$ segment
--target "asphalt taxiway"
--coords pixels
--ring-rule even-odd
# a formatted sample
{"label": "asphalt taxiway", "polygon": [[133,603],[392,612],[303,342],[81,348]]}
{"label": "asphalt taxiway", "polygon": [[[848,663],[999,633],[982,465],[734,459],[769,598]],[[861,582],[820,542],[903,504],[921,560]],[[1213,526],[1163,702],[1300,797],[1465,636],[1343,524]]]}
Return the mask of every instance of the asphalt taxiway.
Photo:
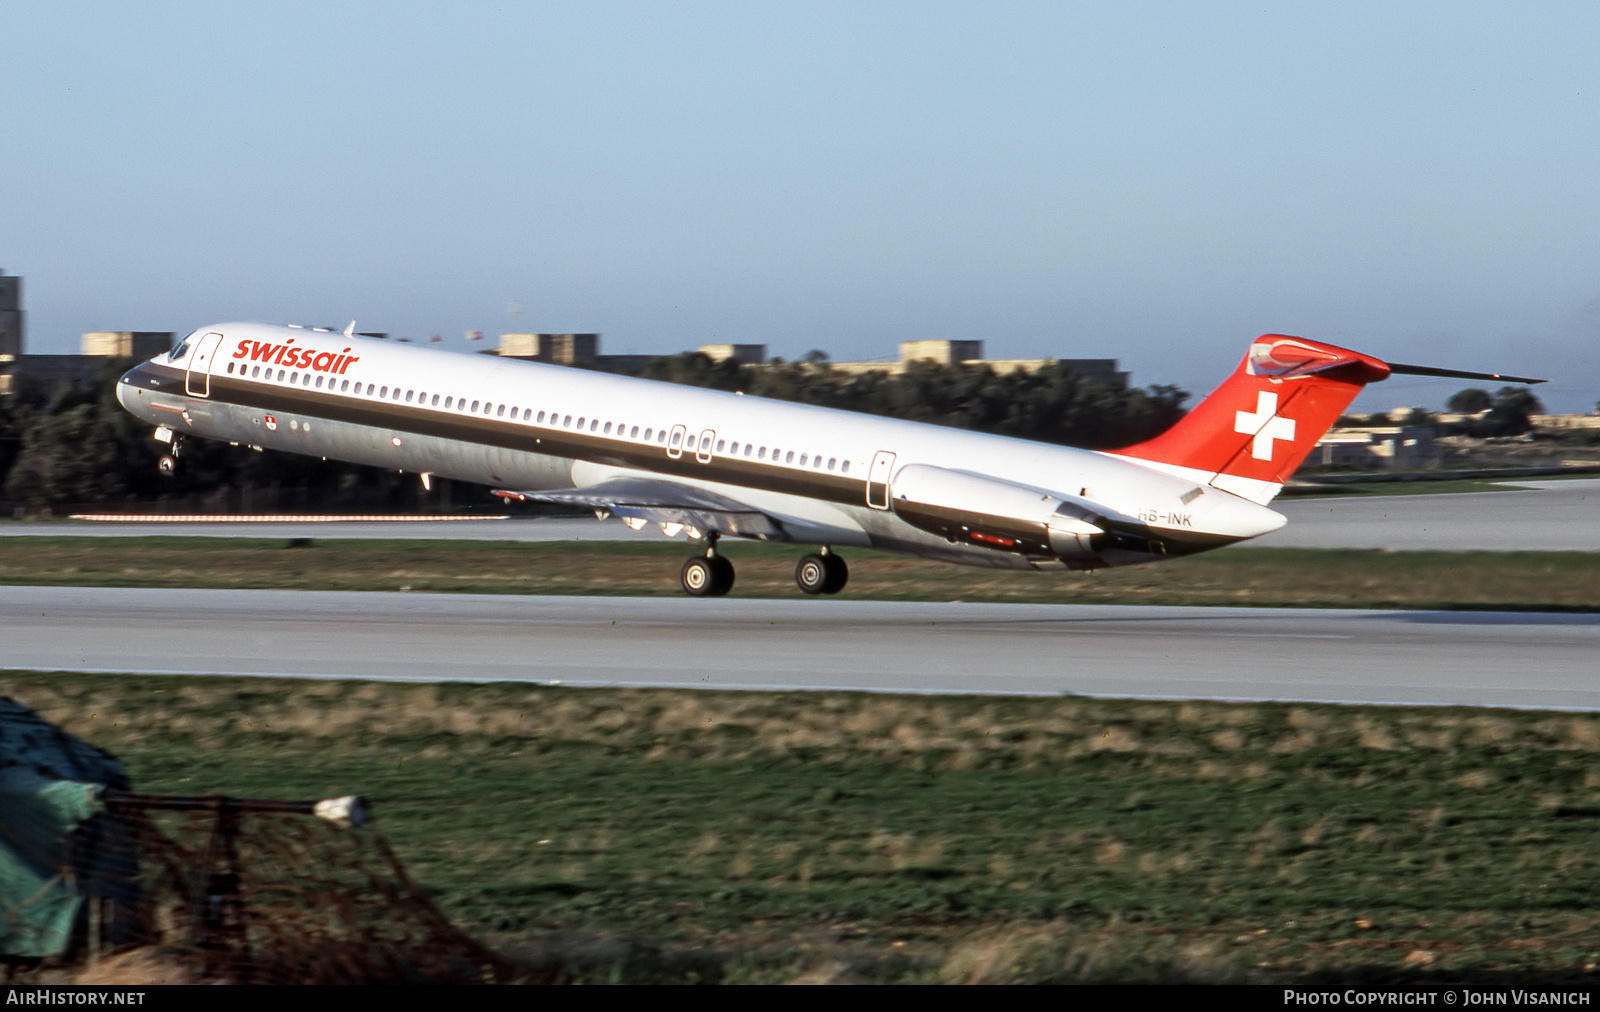
{"label": "asphalt taxiway", "polygon": [[[1280,530],[1237,546],[1240,550],[1257,547],[1467,551],[1600,551],[1600,478],[1524,481],[1525,490],[1388,496],[1323,498],[1279,498],[1271,507],[1287,516],[1289,523]],[[445,539],[540,541],[662,540],[653,526],[634,532],[615,519],[602,523],[588,517],[453,520],[432,522],[355,520],[210,522],[104,522],[0,523],[0,536],[146,537],[151,536],[364,539]]]}
{"label": "asphalt taxiway", "polygon": [[1600,551],[1600,478],[1516,482],[1527,490],[1437,494],[1277,499],[1271,506],[1289,520],[1285,528],[1243,544],[1239,548],[1270,547],[1461,551]]}
{"label": "asphalt taxiway", "polygon": [[1022,694],[1080,694],[1125,697],[1483,705],[1600,710],[1600,618],[1594,615],[977,604],[802,600],[425,595],[420,594],[38,587],[0,587],[0,668],[47,670],[470,681],[510,680],[571,685]]}

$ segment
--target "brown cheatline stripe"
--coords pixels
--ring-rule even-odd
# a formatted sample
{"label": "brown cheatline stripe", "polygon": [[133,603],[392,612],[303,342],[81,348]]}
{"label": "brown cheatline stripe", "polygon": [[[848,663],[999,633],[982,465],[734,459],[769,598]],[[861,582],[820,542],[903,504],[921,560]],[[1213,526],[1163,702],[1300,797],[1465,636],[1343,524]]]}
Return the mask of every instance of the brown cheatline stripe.
{"label": "brown cheatline stripe", "polygon": [[[689,450],[676,459],[667,456],[664,448],[592,434],[456,413],[453,409],[437,409],[370,401],[327,391],[240,381],[236,376],[210,376],[210,396],[193,400],[303,416],[520,451],[636,468],[660,475],[695,478],[797,495],[849,505],[865,505],[866,474],[859,479],[813,472],[731,457],[716,457],[702,465]],[[182,372],[144,364],[132,371],[165,382],[150,389],[183,396]]]}

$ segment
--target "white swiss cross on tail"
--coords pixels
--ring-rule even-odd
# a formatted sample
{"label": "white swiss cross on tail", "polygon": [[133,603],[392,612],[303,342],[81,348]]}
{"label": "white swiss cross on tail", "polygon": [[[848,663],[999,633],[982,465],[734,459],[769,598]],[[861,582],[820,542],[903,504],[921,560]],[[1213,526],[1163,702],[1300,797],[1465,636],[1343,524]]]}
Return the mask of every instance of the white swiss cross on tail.
{"label": "white swiss cross on tail", "polygon": [[1241,410],[1236,412],[1235,432],[1242,434],[1253,434],[1252,455],[1257,460],[1272,460],[1275,440],[1281,439],[1291,441],[1295,438],[1295,423],[1292,419],[1276,416],[1278,394],[1261,390],[1258,394],[1257,410],[1253,413]]}

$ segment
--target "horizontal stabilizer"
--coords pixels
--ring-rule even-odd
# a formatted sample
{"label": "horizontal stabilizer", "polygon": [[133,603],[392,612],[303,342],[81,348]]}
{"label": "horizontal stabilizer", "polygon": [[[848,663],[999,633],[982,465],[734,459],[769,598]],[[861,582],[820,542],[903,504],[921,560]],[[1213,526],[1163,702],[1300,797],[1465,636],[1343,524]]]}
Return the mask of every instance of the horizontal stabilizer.
{"label": "horizontal stabilizer", "polygon": [[586,507],[621,517],[663,524],[675,524],[707,532],[773,540],[787,540],[786,532],[777,520],[761,511],[722,495],[669,481],[640,478],[615,478],[592,486],[550,491],[493,490],[494,495],[509,499]]}
{"label": "horizontal stabilizer", "polygon": [[1533,384],[1548,382],[1547,380],[1500,374],[1482,373],[1394,363],[1387,363],[1392,374],[1398,374],[1467,379]]}

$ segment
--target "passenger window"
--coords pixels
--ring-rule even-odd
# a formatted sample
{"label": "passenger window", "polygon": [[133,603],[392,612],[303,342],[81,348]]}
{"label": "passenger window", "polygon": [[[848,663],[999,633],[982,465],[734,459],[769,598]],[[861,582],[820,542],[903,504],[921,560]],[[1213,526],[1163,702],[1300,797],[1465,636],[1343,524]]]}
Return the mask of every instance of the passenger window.
{"label": "passenger window", "polygon": [[758,455],[758,459],[764,460],[766,457],[767,448],[763,446],[759,448]]}
{"label": "passenger window", "polygon": [[686,441],[685,445],[686,449],[692,450],[695,449],[696,443],[696,436],[689,436]]}
{"label": "passenger window", "polygon": [[746,458],[750,458],[754,448],[753,444],[745,444],[743,453]]}
{"label": "passenger window", "polygon": [[849,469],[849,463],[848,458],[841,463],[840,469],[841,473],[848,473]]}
{"label": "passenger window", "polygon": [[230,361],[227,365],[227,371],[230,375],[235,371],[235,364]]}
{"label": "passenger window", "polygon": [[503,417],[505,413],[506,407],[504,404],[498,406],[496,413],[497,417]]}
{"label": "passenger window", "polygon": [[366,393],[367,396],[372,396],[374,391],[374,384],[371,383],[367,384]]}
{"label": "passenger window", "polygon": [[474,400],[471,404],[471,411],[476,412],[479,405],[478,401]]}
{"label": "passenger window", "polygon": [[677,447],[682,440],[682,433],[674,433],[672,440],[672,446]]}
{"label": "passenger window", "polygon": [[259,377],[260,370],[260,366],[253,366],[251,372],[252,379]]}
{"label": "passenger window", "polygon": [[320,389],[323,385],[324,378],[319,374],[316,379],[315,386]]}
{"label": "passenger window", "polygon": [[799,465],[803,467],[807,465],[808,455],[802,452],[799,459]]}
{"label": "passenger window", "polygon": [[831,471],[836,469],[837,458],[829,458],[827,468]]}
{"label": "passenger window", "polygon": [[545,422],[546,412],[542,410],[538,412],[536,420],[540,423]]}
{"label": "passenger window", "polygon": [[405,395],[405,399],[407,403],[411,403],[413,399],[414,390],[407,390]]}
{"label": "passenger window", "polygon": [[312,380],[312,373],[308,372],[303,376],[302,385],[310,387]]}
{"label": "passenger window", "polygon": [[653,428],[646,428],[643,437],[645,441],[651,441],[653,433]]}
{"label": "passenger window", "polygon": [[599,424],[598,418],[591,421],[589,428],[590,431],[593,432],[597,431]]}
{"label": "passenger window", "polygon": [[579,430],[583,429],[586,420],[584,417],[580,416],[577,421],[577,426],[576,426]]}
{"label": "passenger window", "polygon": [[431,406],[438,406],[440,401],[440,395],[435,394],[432,395]]}
{"label": "passenger window", "polygon": [[298,383],[299,374],[296,372],[291,374],[289,382],[292,386]]}
{"label": "passenger window", "polygon": [[723,453],[726,444],[726,440],[717,440],[715,451],[719,454]]}
{"label": "passenger window", "polygon": [[453,403],[453,397],[449,396],[446,396],[444,404],[444,407],[448,409],[452,407]]}
{"label": "passenger window", "polygon": [[657,442],[661,444],[665,443],[667,435],[667,430],[660,430],[657,435]]}
{"label": "passenger window", "polygon": [[[639,435],[639,427],[635,425],[632,428],[630,434],[630,438],[638,439]],[[648,431],[646,437],[648,440]]]}
{"label": "passenger window", "polygon": [[564,427],[570,427],[572,424],[572,416],[566,415],[563,419],[562,423]]}
{"label": "passenger window", "polygon": [[394,388],[392,396],[397,401],[399,401],[401,396],[401,391],[399,387]]}
{"label": "passenger window", "polygon": [[612,422],[607,422],[604,427],[604,434],[610,434],[612,429]]}
{"label": "passenger window", "polygon": [[[793,463],[794,459],[794,451],[788,451],[786,456],[785,463]],[[802,463],[804,462],[802,458]]]}
{"label": "passenger window", "polygon": [[380,398],[387,398],[388,389],[386,385],[381,388],[379,394]]}

